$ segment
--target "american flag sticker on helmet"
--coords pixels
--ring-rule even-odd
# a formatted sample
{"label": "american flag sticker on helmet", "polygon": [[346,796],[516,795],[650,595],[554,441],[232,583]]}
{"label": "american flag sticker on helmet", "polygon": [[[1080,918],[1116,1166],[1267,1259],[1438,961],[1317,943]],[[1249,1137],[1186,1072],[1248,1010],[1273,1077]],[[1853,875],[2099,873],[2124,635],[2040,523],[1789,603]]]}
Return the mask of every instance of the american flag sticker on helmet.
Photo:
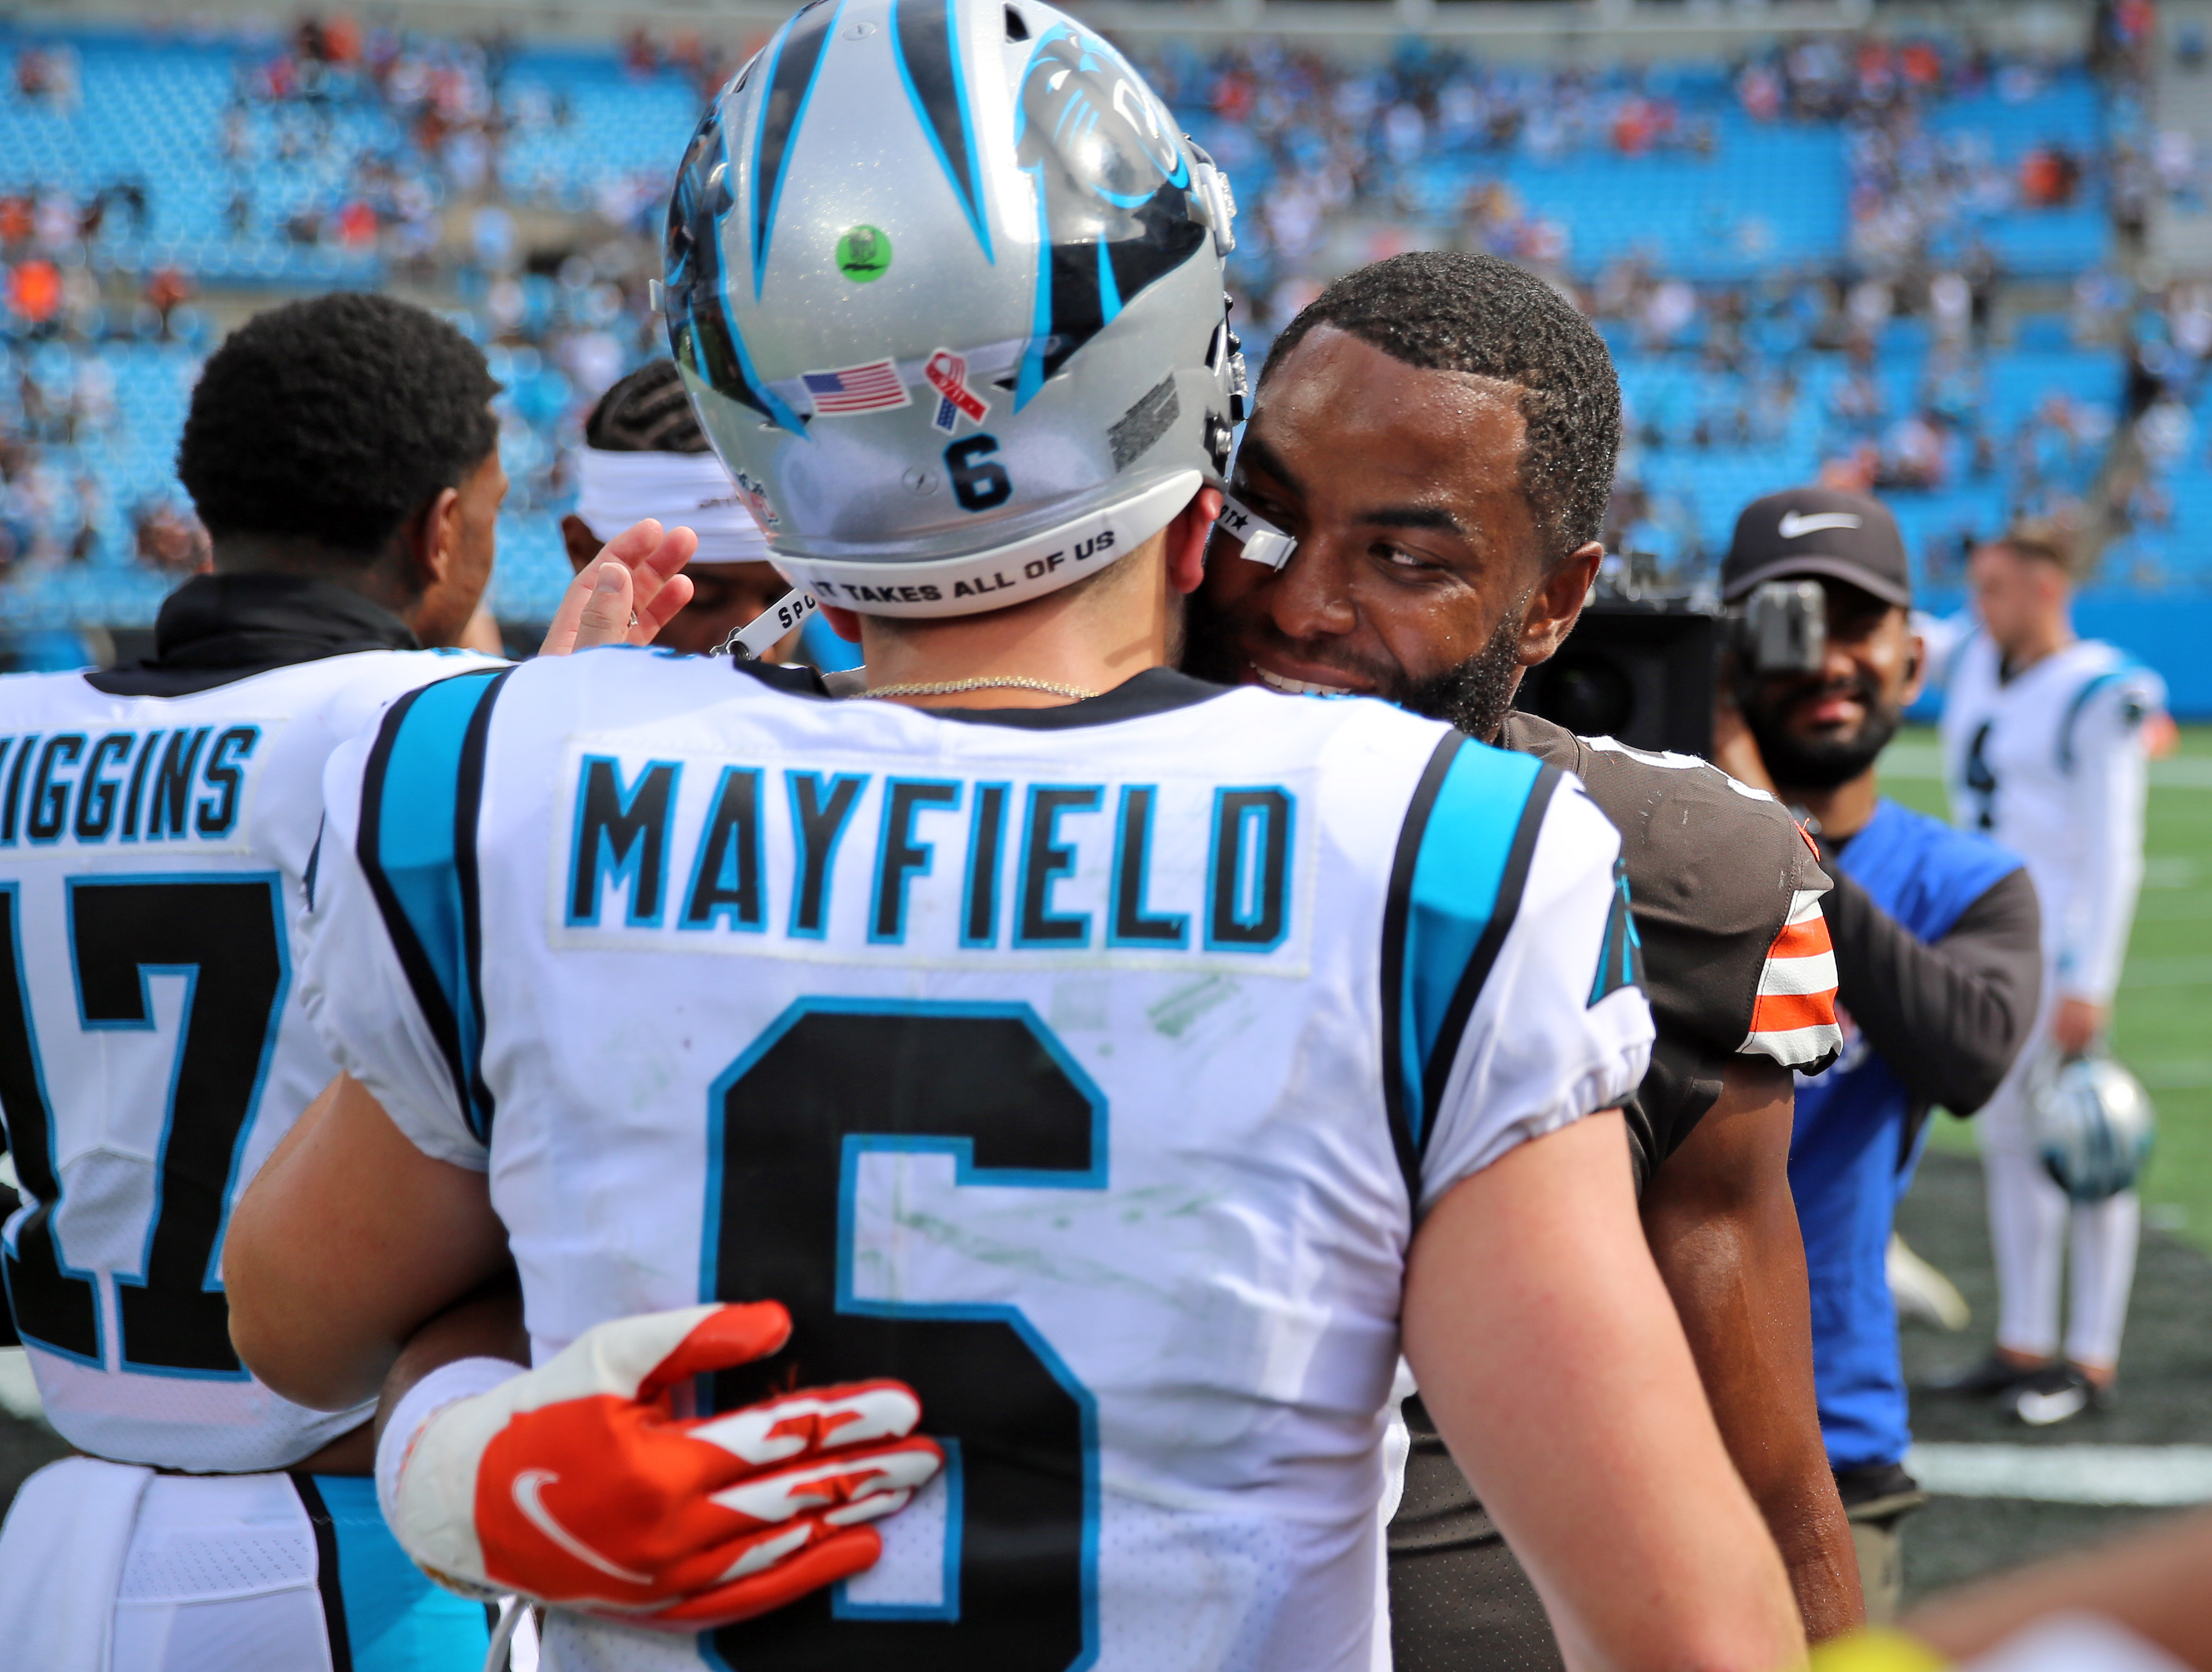
{"label": "american flag sticker on helmet", "polygon": [[848,414],[903,407],[911,404],[910,398],[892,360],[884,360],[843,368],[805,372],[800,380],[810,395],[816,415]]}
{"label": "american flag sticker on helmet", "polygon": [[1830,1058],[1840,1049],[1842,1041],[1836,1008],[1838,979],[1832,948],[1817,891],[1796,891],[1788,920],[1771,947],[1761,972],[1750,1031],[1739,1053],[1765,1055],[1789,1067],[1806,1067]]}

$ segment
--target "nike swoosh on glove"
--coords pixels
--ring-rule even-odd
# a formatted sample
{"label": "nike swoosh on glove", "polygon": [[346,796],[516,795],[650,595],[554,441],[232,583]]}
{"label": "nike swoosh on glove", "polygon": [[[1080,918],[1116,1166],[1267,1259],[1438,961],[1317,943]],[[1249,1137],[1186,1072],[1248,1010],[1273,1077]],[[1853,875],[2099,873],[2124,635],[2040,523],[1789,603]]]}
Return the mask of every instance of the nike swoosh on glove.
{"label": "nike swoosh on glove", "polygon": [[871,1566],[883,1547],[872,1522],[901,1509],[943,1464],[938,1444],[912,1433],[921,1411],[912,1389],[890,1379],[799,1390],[704,1419],[676,1417],[670,1390],[690,1377],[765,1358],[786,1344],[793,1326],[782,1305],[767,1303],[697,1306],[596,1325],[543,1366],[441,1406],[416,1428],[386,1500],[387,1517],[407,1553],[441,1584],[479,1596],[507,1592],[643,1626],[690,1632],[757,1616]]}

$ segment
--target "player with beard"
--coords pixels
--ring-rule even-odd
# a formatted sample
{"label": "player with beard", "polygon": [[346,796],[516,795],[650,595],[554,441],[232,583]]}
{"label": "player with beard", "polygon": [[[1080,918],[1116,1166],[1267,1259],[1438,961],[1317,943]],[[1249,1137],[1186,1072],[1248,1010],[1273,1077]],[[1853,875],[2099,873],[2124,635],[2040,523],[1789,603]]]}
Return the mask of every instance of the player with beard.
{"label": "player with beard", "polygon": [[[1523,669],[1549,658],[1572,627],[1602,553],[1596,539],[1620,434],[1617,379],[1601,340],[1572,307],[1530,274],[1489,257],[1420,252],[1364,268],[1332,285],[1278,337],[1263,373],[1203,590],[1192,599],[1186,665],[1216,678],[1293,691],[1374,693],[1574,771],[1624,836],[1623,860],[1659,1038],[1632,1108],[1645,1232],[1686,1329],[1729,1449],[1784,1552],[1809,1634],[1818,1639],[1856,1623],[1861,1608],[1848,1529],[1826,1466],[1814,1405],[1805,1278],[1787,1176],[1793,1069],[1823,1067],[1837,1049],[1831,966],[1817,901],[1827,881],[1783,808],[1699,761],[1626,750],[1510,710]],[[1437,1438],[1419,1398],[1405,1407],[1413,1448],[1389,1543],[1394,1649],[1398,1667],[1556,1668],[1561,1662],[1540,1601]]]}
{"label": "player with beard", "polygon": [[1717,757],[1736,777],[1772,790],[1802,816],[1836,884],[1825,903],[1848,1035],[1843,1059],[1800,1091],[1790,1169],[1811,1279],[1815,1368],[1824,1438],[1857,1543],[1871,1617],[1893,1612],[1902,1580],[1898,1523],[1921,1499],[1902,1462],[1911,1438],[1885,1261],[1895,1206],[1911,1183],[1931,1104],[1968,1116],[1990,1099],[2033,1029],[2042,974],[2038,903],[2028,873],[2012,854],[1880,796],[1875,763],[1921,685],[1924,649],[1910,624],[1909,562],[1894,519],[1871,498],[1805,487],[1763,497],[1742,512],[1723,572],[1723,598],[1735,603],[1771,580],[1813,579],[1827,596],[1825,660],[1818,674],[1734,678],[1733,705],[1723,705]]}
{"label": "player with beard", "polygon": [[[385,1428],[378,1485],[410,1552],[452,1578],[551,1578],[547,1665],[1362,1669],[1376,1664],[1385,1401],[1401,1340],[1589,1665],[1766,1669],[1799,1659],[1781,1566],[1720,1444],[1636,1223],[1620,1127],[1566,1132],[1509,1078],[1610,1112],[1642,1078],[1650,1038],[1613,831],[1570,777],[1377,702],[1318,704],[1203,685],[1166,667],[1181,595],[1198,584],[1243,376],[1220,310],[1231,199],[1112,47],[1046,7],[856,1],[798,14],[696,131],[673,199],[665,294],[674,352],[725,462],[768,483],[781,564],[871,651],[864,700],[832,706],[806,674],[708,658],[599,655],[526,665],[393,708],[327,776],[330,823],[301,987],[356,1067],[240,1204],[222,1254],[240,1354],[272,1383],[334,1404],[375,1390],[402,1336],[514,1254],[539,1370],[473,1360]],[[913,1421],[920,1401],[945,1482],[882,1563],[842,1564],[864,1488],[921,1492],[915,1444],[760,1493],[750,1472],[809,1433]],[[710,1639],[639,1628],[802,1546],[835,1554],[851,1587],[733,1623]],[[803,232],[866,209],[911,279],[853,291]],[[674,1494],[726,1547],[686,1568],[641,1438],[666,1420],[698,1491]],[[898,1371],[911,1393],[782,1414],[790,1349],[812,1374]],[[770,1292],[789,1310],[700,1389],[697,1332]],[[1570,1154],[1591,1162],[1551,1194],[1484,1189]],[[1457,1169],[1477,1122],[1544,1127]],[[1191,1014],[1192,969],[1220,970],[1238,1008]],[[1541,807],[1469,784],[1475,770],[1559,793]],[[518,1528],[545,1562],[526,1572],[488,1560]],[[1376,837],[1404,808],[1421,834]]]}
{"label": "player with beard", "polygon": [[[1826,884],[1809,846],[1777,803],[1698,761],[1625,750],[1509,710],[1523,668],[1548,658],[1571,628],[1601,554],[1595,538],[1620,439],[1618,387],[1603,344],[1574,310],[1528,274],[1490,258],[1417,255],[1381,264],[1334,286],[1281,338],[1264,374],[1244,461],[1273,458],[1264,490],[1248,468],[1239,491],[1305,532],[1301,562],[1274,579],[1217,539],[1204,592],[1190,599],[1186,666],[1232,683],[1258,683],[1259,667],[1239,646],[1261,646],[1276,689],[1364,689],[1576,773],[1625,835],[1625,866],[1658,1036],[1650,1071],[1626,1107],[1647,1237],[1688,1335],[1725,1440],[1784,1552],[1809,1635],[1826,1638],[1861,1615],[1848,1528],[1827,1471],[1814,1405],[1802,1260],[1787,1183],[1791,1068],[1817,1068],[1835,1055],[1832,972],[1816,901]],[[1392,1530],[1394,1651],[1401,1666],[1552,1667],[1562,1663],[1543,1605],[1415,1399],[1402,1513]],[[1334,629],[1344,671],[1328,676],[1280,650],[1313,586],[1348,599],[1358,578],[1337,568],[1337,550],[1363,551],[1382,515],[1414,546],[1449,553],[1389,597],[1359,600],[1371,634]],[[1369,514],[1340,498],[1299,518],[1288,465],[1271,451],[1321,460],[1315,479],[1403,485],[1396,511]],[[457,1316],[410,1346],[386,1385],[386,1411],[398,1410],[421,1378],[461,1353],[471,1322]]]}

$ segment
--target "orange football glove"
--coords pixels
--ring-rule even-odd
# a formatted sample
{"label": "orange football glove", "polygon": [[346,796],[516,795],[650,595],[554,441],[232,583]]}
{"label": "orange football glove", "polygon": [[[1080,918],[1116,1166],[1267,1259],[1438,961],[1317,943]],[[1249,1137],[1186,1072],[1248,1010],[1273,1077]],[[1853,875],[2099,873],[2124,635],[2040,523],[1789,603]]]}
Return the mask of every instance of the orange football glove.
{"label": "orange football glove", "polygon": [[597,1325],[538,1370],[514,1374],[483,1390],[436,1402],[439,1378],[458,1372],[452,1388],[499,1374],[486,1360],[468,1360],[433,1373],[403,1401],[380,1449],[380,1486],[388,1522],[410,1557],[441,1584],[474,1596],[508,1593],[640,1626],[690,1632],[750,1618],[868,1568],[882,1552],[872,1522],[902,1507],[942,1465],[940,1448],[913,1432],[921,1410],[911,1389],[888,1379],[799,1390],[714,1417],[677,1418],[669,1390],[688,1378],[764,1358],[784,1346],[793,1326],[780,1304],[703,1305]]}

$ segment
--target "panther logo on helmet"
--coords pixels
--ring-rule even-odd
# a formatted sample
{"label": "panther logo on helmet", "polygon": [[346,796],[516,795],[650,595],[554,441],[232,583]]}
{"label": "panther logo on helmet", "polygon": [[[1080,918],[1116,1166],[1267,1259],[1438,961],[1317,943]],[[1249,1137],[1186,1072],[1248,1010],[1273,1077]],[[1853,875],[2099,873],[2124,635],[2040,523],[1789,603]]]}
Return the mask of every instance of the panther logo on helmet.
{"label": "panther logo on helmet", "polygon": [[2029,1075],[2027,1092],[2041,1158],[2047,1172],[2075,1202],[2097,1203],[2133,1186],[2154,1141],[2155,1117],[2150,1100],[2141,1083],[2119,1063],[2100,1054],[2069,1059],[2053,1053],[2038,1061]]}
{"label": "panther logo on helmet", "polygon": [[1139,76],[1109,45],[1066,24],[1055,24],[1039,39],[1021,80],[1017,136],[1018,163],[1036,182],[1042,243],[1038,271],[1037,331],[1023,358],[1015,394],[1017,410],[1076,352],[1115,319],[1131,297],[1187,260],[1207,240],[1208,230],[1190,211],[1191,175],[1172,119]]}

